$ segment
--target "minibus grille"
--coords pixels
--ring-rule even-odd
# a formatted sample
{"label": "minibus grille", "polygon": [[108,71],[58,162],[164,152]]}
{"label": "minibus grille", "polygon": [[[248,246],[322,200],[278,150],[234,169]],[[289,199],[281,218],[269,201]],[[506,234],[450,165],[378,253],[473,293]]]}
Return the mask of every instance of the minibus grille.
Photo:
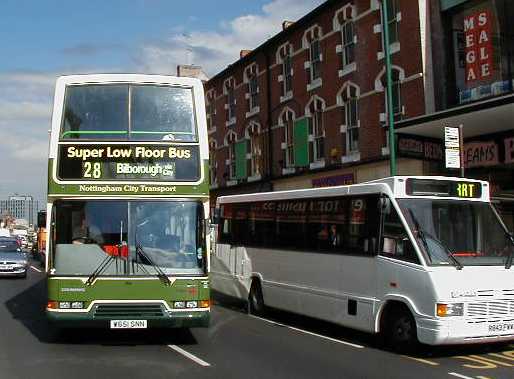
{"label": "minibus grille", "polygon": [[490,301],[467,303],[467,316],[474,317],[504,316],[509,315],[514,315],[514,300],[510,300],[496,301]]}
{"label": "minibus grille", "polygon": [[138,319],[163,317],[163,312],[161,304],[100,304],[95,308],[94,318],[100,319],[133,318]]}

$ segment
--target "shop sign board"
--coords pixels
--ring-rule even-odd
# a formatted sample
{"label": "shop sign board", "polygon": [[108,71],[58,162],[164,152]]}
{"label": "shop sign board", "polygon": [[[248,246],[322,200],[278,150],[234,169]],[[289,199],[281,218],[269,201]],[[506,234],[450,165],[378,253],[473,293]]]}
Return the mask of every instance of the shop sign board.
{"label": "shop sign board", "polygon": [[461,167],[460,156],[460,143],[459,128],[453,127],[445,127],[444,131],[445,139],[445,164],[446,168],[453,168],[458,169]]}
{"label": "shop sign board", "polygon": [[479,167],[483,167],[497,165],[499,162],[499,156],[498,145],[492,141],[490,142],[476,142],[466,143],[464,146],[464,166],[467,168]]}
{"label": "shop sign board", "polygon": [[464,27],[466,70],[466,83],[470,83],[479,80],[481,81],[491,79],[493,72],[493,64],[492,21],[492,14],[490,10],[484,9],[469,15],[464,18]]}

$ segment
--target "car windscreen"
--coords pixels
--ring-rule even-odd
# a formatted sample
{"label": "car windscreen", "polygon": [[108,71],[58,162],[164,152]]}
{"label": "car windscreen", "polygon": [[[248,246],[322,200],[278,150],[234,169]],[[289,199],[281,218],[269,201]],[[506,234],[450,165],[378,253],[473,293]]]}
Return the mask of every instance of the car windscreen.
{"label": "car windscreen", "polygon": [[19,247],[17,243],[12,241],[0,241],[0,252],[16,252],[20,251],[18,249]]}

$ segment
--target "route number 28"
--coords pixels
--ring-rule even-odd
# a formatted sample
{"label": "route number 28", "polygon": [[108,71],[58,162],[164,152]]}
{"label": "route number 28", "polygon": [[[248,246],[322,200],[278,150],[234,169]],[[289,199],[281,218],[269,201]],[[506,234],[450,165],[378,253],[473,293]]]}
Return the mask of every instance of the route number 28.
{"label": "route number 28", "polygon": [[83,177],[86,178],[92,178],[97,179],[101,177],[101,163],[97,162],[92,163],[90,162],[84,162],[84,170]]}

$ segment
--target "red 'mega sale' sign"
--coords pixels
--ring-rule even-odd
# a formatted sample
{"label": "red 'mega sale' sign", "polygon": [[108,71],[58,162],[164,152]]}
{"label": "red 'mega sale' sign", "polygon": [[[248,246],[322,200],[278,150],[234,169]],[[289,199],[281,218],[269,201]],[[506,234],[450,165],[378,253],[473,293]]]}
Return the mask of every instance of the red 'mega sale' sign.
{"label": "red 'mega sale' sign", "polygon": [[483,10],[464,17],[464,24],[465,45],[466,61],[466,82],[472,82],[478,80],[486,80],[492,76],[493,70],[493,54],[492,31],[492,15],[490,10]]}

